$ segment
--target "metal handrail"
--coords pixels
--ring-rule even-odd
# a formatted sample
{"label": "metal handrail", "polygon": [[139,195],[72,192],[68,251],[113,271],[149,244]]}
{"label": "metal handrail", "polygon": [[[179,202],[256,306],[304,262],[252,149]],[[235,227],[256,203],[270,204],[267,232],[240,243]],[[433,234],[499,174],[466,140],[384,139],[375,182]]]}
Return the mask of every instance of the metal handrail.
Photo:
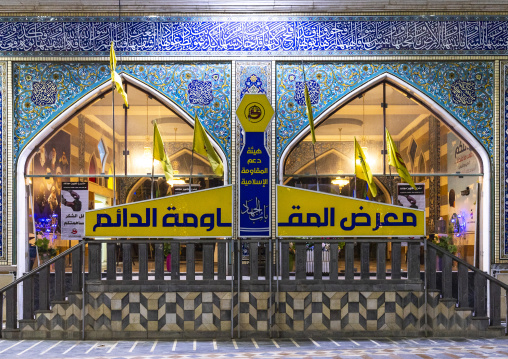
{"label": "metal handrail", "polygon": [[478,273],[490,280],[491,282],[495,283],[504,289],[508,291],[508,284],[506,284],[468,263],[462,259],[456,256],[445,250],[433,243],[429,241],[428,240],[427,245],[435,249],[441,253],[450,257],[454,260],[461,264],[465,266],[469,269],[476,273]]}
{"label": "metal handrail", "polygon": [[26,273],[21,277],[4,287],[0,289],[0,294],[6,291],[12,287],[22,282],[27,278],[35,274],[45,267],[49,266],[54,263],[61,258],[62,258],[73,252],[80,247],[84,246],[85,242],[79,242],[78,244],[68,249],[54,257],[49,260],[42,265]]}

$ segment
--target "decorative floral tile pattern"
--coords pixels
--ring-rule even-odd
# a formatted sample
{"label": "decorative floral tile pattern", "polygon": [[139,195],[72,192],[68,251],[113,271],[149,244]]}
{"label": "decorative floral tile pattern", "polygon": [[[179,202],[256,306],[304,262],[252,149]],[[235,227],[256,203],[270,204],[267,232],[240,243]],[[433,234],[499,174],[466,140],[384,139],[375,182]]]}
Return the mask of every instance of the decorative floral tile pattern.
{"label": "decorative floral tile pattern", "polygon": [[7,203],[4,199],[5,194],[3,189],[7,179],[7,175],[3,165],[6,158],[4,155],[6,138],[3,134],[5,125],[4,120],[7,119],[7,108],[6,103],[7,99],[6,92],[7,89],[6,84],[6,78],[7,72],[6,63],[0,62],[0,174],[1,172],[0,179],[0,260],[6,259],[6,234],[7,226],[3,223],[4,213],[4,208],[3,204]]}
{"label": "decorative floral tile pattern", "polygon": [[[67,108],[88,93],[102,84],[110,80],[109,65],[102,63],[17,63],[13,65],[14,101],[14,160],[16,160],[24,146],[39,132]],[[203,63],[189,64],[174,63],[170,64],[122,64],[117,71],[133,77],[167,97],[193,118],[196,114],[230,159],[231,145],[230,115],[231,107],[231,71],[230,64],[220,63]]]}
{"label": "decorative floral tile pattern", "polygon": [[110,41],[115,40],[118,55],[149,56],[173,55],[186,56],[219,55],[224,56],[251,55],[315,55],[319,56],[334,55],[401,55],[438,54],[475,55],[479,54],[504,55],[508,53],[508,21],[506,16],[360,16],[262,16],[239,15],[235,16],[177,16],[123,17],[120,23],[116,17],[0,17],[0,55],[15,56],[23,55],[32,56],[108,56]]}
{"label": "decorative floral tile pattern", "polygon": [[[345,63],[322,63],[306,64],[306,82],[319,84],[319,91],[314,90],[314,95],[320,97],[313,100],[313,113],[316,118],[343,97],[357,88],[384,73],[390,73],[409,85],[423,92],[446,110],[466,127],[483,145],[492,157],[493,151],[493,122],[494,67],[492,62],[449,62]],[[278,157],[297,135],[308,126],[305,103],[301,98],[303,75],[301,63],[278,63],[277,70],[277,151]]]}

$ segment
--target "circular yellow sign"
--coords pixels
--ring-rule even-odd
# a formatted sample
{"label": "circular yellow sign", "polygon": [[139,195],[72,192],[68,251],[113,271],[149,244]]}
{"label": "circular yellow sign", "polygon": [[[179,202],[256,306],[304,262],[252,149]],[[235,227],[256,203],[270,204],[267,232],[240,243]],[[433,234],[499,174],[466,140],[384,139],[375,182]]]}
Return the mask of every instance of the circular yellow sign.
{"label": "circular yellow sign", "polygon": [[265,111],[264,107],[260,104],[256,102],[254,102],[247,105],[244,113],[246,118],[252,123],[257,123],[261,121],[264,117],[265,115]]}

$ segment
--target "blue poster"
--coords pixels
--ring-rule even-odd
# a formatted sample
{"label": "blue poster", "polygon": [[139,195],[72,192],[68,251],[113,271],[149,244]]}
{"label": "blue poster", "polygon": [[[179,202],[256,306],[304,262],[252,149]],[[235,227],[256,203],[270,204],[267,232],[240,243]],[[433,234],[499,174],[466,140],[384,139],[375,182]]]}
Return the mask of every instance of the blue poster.
{"label": "blue poster", "polygon": [[242,151],[240,155],[240,173],[239,177],[240,197],[240,237],[270,237],[270,157],[264,144],[264,132],[245,132],[245,143]]}

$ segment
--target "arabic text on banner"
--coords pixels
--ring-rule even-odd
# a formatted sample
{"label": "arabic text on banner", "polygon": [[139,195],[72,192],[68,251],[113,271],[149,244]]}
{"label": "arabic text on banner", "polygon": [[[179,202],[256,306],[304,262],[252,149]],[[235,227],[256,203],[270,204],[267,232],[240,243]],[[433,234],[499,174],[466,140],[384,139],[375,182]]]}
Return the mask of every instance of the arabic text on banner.
{"label": "arabic text on banner", "polygon": [[281,237],[373,237],[400,236],[425,236],[425,214],[424,210],[419,210],[370,201],[283,186],[277,186],[277,235]]}
{"label": "arabic text on banner", "polygon": [[197,237],[232,237],[232,186],[224,186],[216,188],[195,192],[111,207],[103,209],[86,212],[86,229],[85,233],[87,237],[101,237],[124,238],[143,237],[166,238]]}

